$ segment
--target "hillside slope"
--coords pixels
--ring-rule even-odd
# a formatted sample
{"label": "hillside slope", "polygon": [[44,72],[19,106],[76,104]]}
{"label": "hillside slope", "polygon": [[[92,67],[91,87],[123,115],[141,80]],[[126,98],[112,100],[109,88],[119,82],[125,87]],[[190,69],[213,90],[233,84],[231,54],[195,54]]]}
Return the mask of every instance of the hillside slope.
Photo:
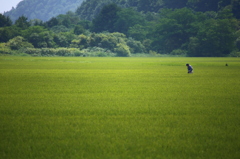
{"label": "hillside slope", "polygon": [[4,14],[5,16],[9,16],[14,22],[20,16],[24,15],[24,16],[28,17],[29,21],[31,19],[40,19],[44,21],[46,21],[53,17],[58,15],[60,14],[64,14],[69,11],[73,11],[74,12],[81,4],[83,0],[22,0],[17,6],[17,7],[9,11]]}
{"label": "hillside slope", "polygon": [[240,0],[210,0],[212,1],[206,0],[200,0],[196,1],[188,0],[86,0],[77,8],[76,13],[78,15],[83,19],[92,20],[100,11],[106,4],[114,3],[123,8],[132,7],[136,9],[137,11],[145,13],[150,12],[155,12],[155,13],[159,12],[162,8],[177,9],[183,8],[185,7],[190,8],[195,11],[205,12],[208,11],[212,11],[217,12],[222,9],[226,7],[231,10],[235,18],[240,19]]}

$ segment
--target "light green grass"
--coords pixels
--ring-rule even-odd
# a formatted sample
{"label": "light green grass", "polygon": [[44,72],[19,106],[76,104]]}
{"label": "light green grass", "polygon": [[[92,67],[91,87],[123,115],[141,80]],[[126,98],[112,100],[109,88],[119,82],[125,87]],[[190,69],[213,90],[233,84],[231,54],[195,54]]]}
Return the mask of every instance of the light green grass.
{"label": "light green grass", "polygon": [[[104,159],[147,159],[168,159],[172,158],[187,159],[208,158],[215,159],[225,158],[240,159],[240,58],[103,58],[25,57],[0,57],[0,158],[7,159],[25,159],[32,158],[36,159],[59,158],[95,159],[99,158]],[[194,74],[187,74],[186,62],[192,64],[194,68]],[[224,63],[229,64],[227,68]]]}

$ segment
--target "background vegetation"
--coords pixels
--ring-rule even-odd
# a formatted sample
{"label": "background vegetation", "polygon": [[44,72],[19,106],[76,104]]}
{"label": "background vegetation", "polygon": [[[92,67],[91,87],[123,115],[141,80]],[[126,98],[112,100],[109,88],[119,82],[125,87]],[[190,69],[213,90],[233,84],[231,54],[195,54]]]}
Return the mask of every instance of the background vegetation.
{"label": "background vegetation", "polygon": [[[46,21],[35,19],[28,20],[26,16],[21,16],[14,22],[6,15],[0,15],[0,43],[1,41],[0,54],[6,54],[29,53],[30,48],[31,55],[46,56],[61,55],[52,52],[51,50],[55,50],[63,47],[67,53],[63,55],[75,56],[75,51],[77,56],[134,56],[138,53],[158,56],[162,55],[175,56],[191,56],[206,57],[229,56],[240,56],[240,45],[239,16],[240,0],[223,0],[207,1],[203,0],[197,1],[189,1],[185,0],[177,1],[154,0],[156,1],[136,0],[110,0],[103,0],[99,1],[91,0],[87,0],[82,3],[75,12],[70,11],[65,14],[61,14]],[[48,50],[49,54],[40,52],[43,48]]]}
{"label": "background vegetation", "polygon": [[[115,58],[104,58],[38,57],[0,57],[0,101],[0,158],[16,159],[43,158],[127,158],[148,158],[156,159],[183,158],[187,159],[198,158],[240,158],[240,136],[239,117],[240,107],[239,95],[240,91],[240,63],[239,58]],[[195,73],[187,75],[187,69],[185,65],[188,62],[193,65]],[[224,66],[228,62],[228,67]]]}

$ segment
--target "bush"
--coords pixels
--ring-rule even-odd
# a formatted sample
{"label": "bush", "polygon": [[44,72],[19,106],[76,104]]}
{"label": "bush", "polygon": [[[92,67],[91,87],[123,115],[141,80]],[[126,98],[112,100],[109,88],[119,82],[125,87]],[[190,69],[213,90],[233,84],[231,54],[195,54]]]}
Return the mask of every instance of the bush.
{"label": "bush", "polygon": [[[104,32],[100,33],[94,33],[87,35],[82,34],[80,35],[75,39],[71,41],[70,47],[83,49],[85,52],[85,55],[90,56],[116,56],[115,55],[107,53],[106,54],[106,50],[111,50],[109,51],[114,52],[119,56],[130,56],[131,53],[142,53],[146,52],[145,46],[139,41],[137,41],[132,38],[126,38],[126,35],[117,32],[111,33],[107,32]],[[101,48],[100,50],[98,49]]]}
{"label": "bush", "polygon": [[128,38],[127,43],[127,44],[130,48],[131,53],[142,53],[146,52],[145,49],[145,48],[141,42],[139,41],[137,41],[131,38]]}
{"label": "bush", "polygon": [[177,49],[173,50],[170,54],[171,55],[177,55],[182,56],[186,56],[187,52],[186,50]]}
{"label": "bush", "polygon": [[89,47],[89,48],[81,50],[80,52],[81,52],[83,56],[99,57],[112,57],[116,56],[116,54],[111,52],[112,51],[103,48],[97,47]]}
{"label": "bush", "polygon": [[64,48],[57,48],[56,51],[56,55],[61,56],[72,56],[75,54],[73,53],[72,53],[70,49]]}
{"label": "bush", "polygon": [[82,56],[83,54],[79,49],[73,48],[59,48],[55,49],[51,48],[40,48],[42,49],[36,48],[27,48],[22,51],[33,56],[57,56],[55,55],[62,56]]}
{"label": "bush", "polygon": [[101,52],[97,53],[97,56],[100,57],[107,57],[108,55],[107,54],[103,52]]}
{"label": "bush", "polygon": [[117,48],[114,49],[114,50],[117,54],[119,56],[125,57],[129,57],[131,55],[130,50],[128,46],[122,43],[118,43],[120,44],[117,44]]}
{"label": "bush", "polygon": [[48,48],[42,48],[41,51],[41,55],[44,56],[52,56],[56,55],[56,49]]}
{"label": "bush", "polygon": [[156,56],[157,54],[157,52],[155,51],[150,50],[149,53],[151,56]]}
{"label": "bush", "polygon": [[23,51],[26,53],[33,56],[41,56],[41,49],[33,48],[27,48]]}
{"label": "bush", "polygon": [[70,52],[71,56],[83,56],[83,55],[79,49],[75,48],[68,48],[69,52]]}
{"label": "bush", "polygon": [[83,53],[79,52],[75,52],[74,55],[75,56],[83,56]]}
{"label": "bush", "polygon": [[22,48],[33,48],[33,45],[32,44],[27,42],[24,38],[20,36],[17,36],[7,42],[7,45],[13,50],[18,50]]}
{"label": "bush", "polygon": [[240,51],[237,52],[237,51],[233,52],[228,55],[231,57],[240,57]]}
{"label": "bush", "polygon": [[7,43],[0,43],[0,54],[11,54],[12,52],[12,50],[5,44]]}

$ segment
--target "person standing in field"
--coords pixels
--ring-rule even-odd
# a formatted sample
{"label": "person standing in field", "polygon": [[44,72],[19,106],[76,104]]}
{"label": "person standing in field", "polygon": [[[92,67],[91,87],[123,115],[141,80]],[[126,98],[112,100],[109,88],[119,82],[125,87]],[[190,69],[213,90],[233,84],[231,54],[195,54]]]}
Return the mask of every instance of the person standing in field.
{"label": "person standing in field", "polygon": [[188,71],[188,73],[193,73],[193,68],[190,64],[186,64]]}

